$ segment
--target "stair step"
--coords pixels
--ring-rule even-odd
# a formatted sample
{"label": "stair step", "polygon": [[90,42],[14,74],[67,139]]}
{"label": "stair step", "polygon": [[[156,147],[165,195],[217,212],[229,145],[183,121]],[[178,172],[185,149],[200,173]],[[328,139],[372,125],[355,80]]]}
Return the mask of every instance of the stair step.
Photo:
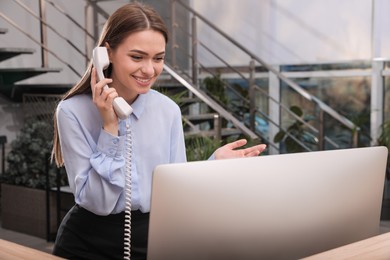
{"label": "stair step", "polygon": [[34,53],[34,49],[22,48],[0,48],[0,62],[11,58],[22,54],[32,54]]}
{"label": "stair step", "polygon": [[184,117],[188,120],[195,124],[198,124],[204,122],[213,121],[216,114],[214,113],[206,113],[208,114],[191,115],[183,115],[183,117]]}
{"label": "stair step", "polygon": [[[200,130],[196,131],[185,131],[185,137],[200,136],[212,137],[216,135],[216,132],[213,130],[201,131],[203,130]],[[223,128],[221,131],[221,137],[231,136],[234,135],[239,135],[243,133],[238,129],[234,128]]]}
{"label": "stair step", "polygon": [[185,88],[182,84],[178,82],[168,81],[159,81],[155,83],[153,87],[159,89],[160,87],[160,89],[164,88],[168,89],[175,88]]}
{"label": "stair step", "polygon": [[47,73],[52,72],[59,72],[62,70],[59,68],[0,68],[0,84],[9,85],[13,84],[16,82],[36,76]]}
{"label": "stair step", "polygon": [[202,100],[200,98],[196,97],[191,97],[193,98],[187,97],[183,97],[182,99],[181,97],[179,102],[183,104],[192,104],[202,102]]}
{"label": "stair step", "polygon": [[159,88],[180,88],[184,87],[182,84],[175,79],[169,74],[164,71],[160,74],[157,81],[156,82],[154,87]]}
{"label": "stair step", "polygon": [[17,84],[15,85],[4,85],[0,87],[0,93],[8,98],[14,102],[23,102],[23,94],[42,94],[61,95],[68,91],[74,84]]}
{"label": "stair step", "polygon": [[190,110],[190,106],[195,104],[199,104],[202,103],[202,100],[199,98],[195,96],[193,97],[182,97],[179,99],[174,101],[180,106],[180,107],[183,114],[188,114]]}

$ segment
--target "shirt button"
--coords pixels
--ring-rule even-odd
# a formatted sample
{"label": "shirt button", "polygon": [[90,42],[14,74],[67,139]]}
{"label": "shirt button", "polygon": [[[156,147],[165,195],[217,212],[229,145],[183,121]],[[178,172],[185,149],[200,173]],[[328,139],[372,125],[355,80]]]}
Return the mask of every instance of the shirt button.
{"label": "shirt button", "polygon": [[117,144],[118,142],[117,138],[116,140],[115,138],[113,141],[113,144]]}
{"label": "shirt button", "polygon": [[114,149],[110,149],[109,152],[111,155],[115,153],[115,150]]}

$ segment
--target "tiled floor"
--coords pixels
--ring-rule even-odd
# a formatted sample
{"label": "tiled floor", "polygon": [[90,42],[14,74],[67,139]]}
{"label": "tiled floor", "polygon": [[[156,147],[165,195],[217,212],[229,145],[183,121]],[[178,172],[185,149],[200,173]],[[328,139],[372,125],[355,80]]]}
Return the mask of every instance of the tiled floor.
{"label": "tiled floor", "polygon": [[[53,242],[48,242],[44,239],[39,238],[32,236],[20,233],[5,229],[1,228],[1,224],[0,226],[0,239],[2,239],[17,243],[25,246],[49,253],[53,252],[52,251],[53,246]],[[380,229],[381,233],[390,232],[390,221],[381,221]]]}

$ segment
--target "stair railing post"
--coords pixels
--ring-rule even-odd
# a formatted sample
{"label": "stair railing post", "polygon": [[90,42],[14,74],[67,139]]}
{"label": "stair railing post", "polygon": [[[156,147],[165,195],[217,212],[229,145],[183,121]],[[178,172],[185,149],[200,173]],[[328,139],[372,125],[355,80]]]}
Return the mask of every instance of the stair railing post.
{"label": "stair railing post", "polygon": [[[45,0],[39,0],[39,12],[41,20],[40,21],[40,34],[41,46],[47,46],[47,29],[45,24],[46,22],[46,17]],[[44,68],[48,67],[48,54],[47,50],[43,47],[41,47],[41,66]]]}
{"label": "stair railing post", "polygon": [[214,114],[214,129],[215,133],[214,137],[216,141],[217,140],[220,141],[221,139],[222,133],[221,133],[222,131],[221,122],[222,124],[221,120],[221,116],[220,118],[219,114]]}
{"label": "stair railing post", "polygon": [[192,52],[192,80],[195,87],[199,88],[198,75],[198,62],[197,58],[198,54],[197,46],[198,48],[197,29],[197,23],[196,18],[194,15],[192,18],[192,36],[191,34],[192,40],[192,46],[191,44]]}
{"label": "stair railing post", "polygon": [[319,125],[318,142],[318,148],[320,151],[325,149],[325,137],[324,139],[325,134],[324,121],[324,116],[325,116],[324,112],[320,107],[319,109]]}
{"label": "stair railing post", "polygon": [[174,68],[176,68],[176,51],[177,47],[176,30],[178,26],[177,22],[176,21],[176,2],[175,0],[171,0],[171,36],[172,40],[171,47],[171,63]]}
{"label": "stair railing post", "polygon": [[353,129],[352,136],[352,148],[357,148],[358,146],[360,132],[360,128],[359,127],[355,127],[357,128]]}
{"label": "stair railing post", "polygon": [[251,59],[249,66],[249,77],[249,99],[250,103],[249,112],[249,125],[250,130],[254,131],[255,133],[255,116],[256,112],[255,95],[255,63],[254,59]]}
{"label": "stair railing post", "polygon": [[92,34],[94,38],[88,37],[88,35],[86,32],[85,36],[85,50],[88,58],[85,61],[86,67],[90,61],[91,54],[94,47],[97,42],[99,35],[98,37],[99,32],[97,15],[97,11],[89,1],[87,1],[84,11],[85,19],[85,30]]}
{"label": "stair railing post", "polygon": [[[276,134],[280,131],[280,127],[282,126],[281,121],[281,110],[282,106],[281,95],[281,81],[277,74],[276,74],[269,70],[268,75],[268,108],[270,120],[269,121],[269,129],[268,138],[271,144],[268,150],[270,154],[280,154],[280,143],[274,143],[273,140]],[[276,65],[273,67],[275,71],[280,72],[280,66]]]}
{"label": "stair railing post", "polygon": [[384,84],[384,77],[382,73],[384,69],[385,59],[381,58],[375,58],[372,62],[371,98],[371,107],[370,111],[371,111],[370,119],[371,139],[371,144],[376,145],[378,139],[381,133],[381,126],[384,120],[384,112],[383,114],[384,107],[384,97],[385,97],[384,93],[385,89]]}
{"label": "stair railing post", "polygon": [[[192,59],[191,58],[192,65],[192,82],[195,87],[199,89],[200,87],[198,69],[198,48],[197,27],[197,23],[196,16],[193,15],[192,19],[191,30],[191,37],[192,43],[190,49],[191,47]],[[200,105],[199,103],[195,103],[190,106],[190,114],[200,114]],[[194,94],[191,92],[189,92],[188,95],[189,98],[193,98]]]}

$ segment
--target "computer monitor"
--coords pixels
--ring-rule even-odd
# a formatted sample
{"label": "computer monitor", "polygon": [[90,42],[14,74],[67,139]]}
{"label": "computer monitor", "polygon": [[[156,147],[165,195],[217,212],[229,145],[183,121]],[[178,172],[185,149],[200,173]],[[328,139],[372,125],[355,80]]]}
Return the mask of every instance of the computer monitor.
{"label": "computer monitor", "polygon": [[350,149],[264,156],[237,159],[206,161],[162,165],[155,167],[152,190],[148,250],[148,259],[284,259],[297,259],[370,237],[378,234],[388,149],[384,147],[371,147]]}

